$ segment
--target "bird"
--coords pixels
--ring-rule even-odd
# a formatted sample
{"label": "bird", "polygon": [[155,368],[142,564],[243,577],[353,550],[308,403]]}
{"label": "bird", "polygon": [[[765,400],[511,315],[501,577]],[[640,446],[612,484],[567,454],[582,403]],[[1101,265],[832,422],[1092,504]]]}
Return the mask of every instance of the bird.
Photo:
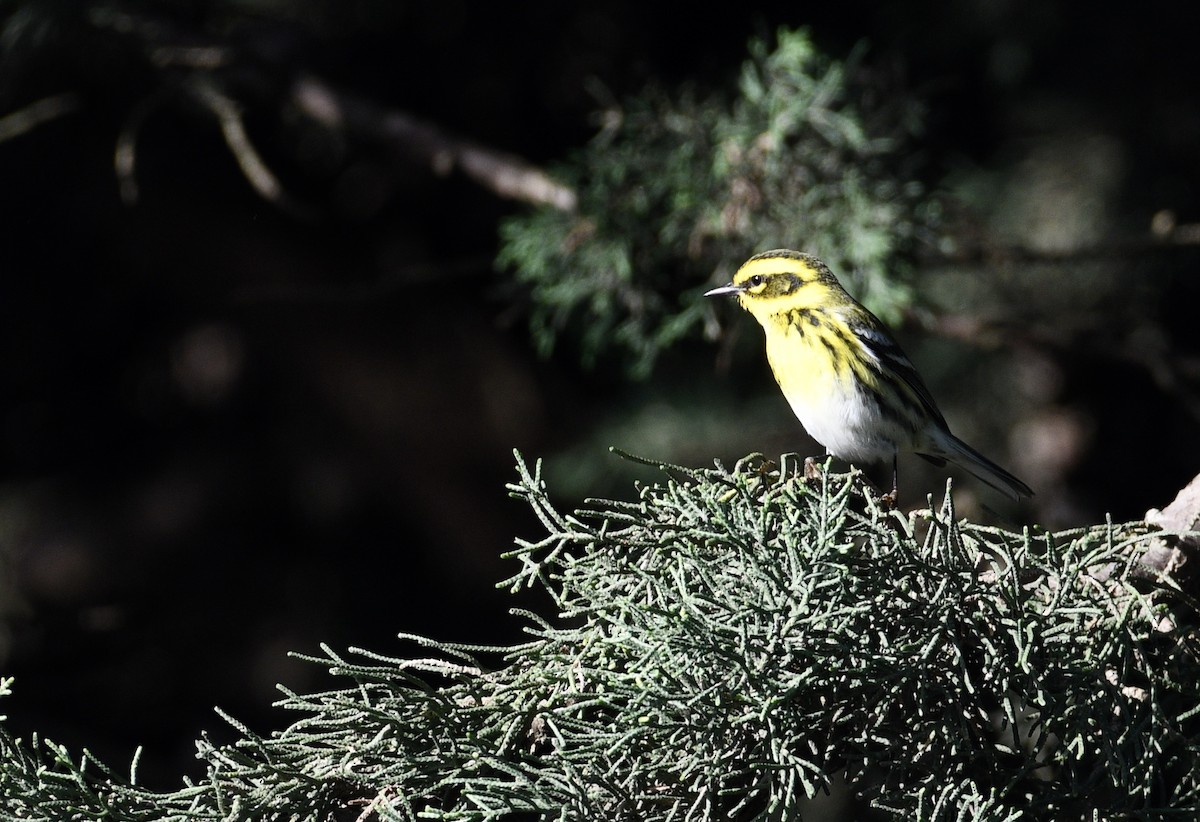
{"label": "bird", "polygon": [[756,254],[739,268],[729,284],[707,291],[704,296],[733,296],[759,322],[765,333],[767,360],[781,391],[806,431],[832,456],[857,465],[892,461],[894,501],[898,485],[898,452],[912,452],[940,467],[952,461],[986,484],[1016,499],[1034,496],[1031,487],[953,435],[924,381],[883,323],[845,290],[829,267],[814,255],[786,249],[778,249]]}

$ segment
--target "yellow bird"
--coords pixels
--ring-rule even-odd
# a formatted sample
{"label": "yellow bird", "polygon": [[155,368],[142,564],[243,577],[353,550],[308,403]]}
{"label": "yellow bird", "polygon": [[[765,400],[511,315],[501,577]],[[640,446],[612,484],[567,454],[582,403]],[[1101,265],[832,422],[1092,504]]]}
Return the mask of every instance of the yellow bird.
{"label": "yellow bird", "polygon": [[735,295],[743,308],[750,312],[765,330],[767,357],[778,385],[805,429],[833,456],[856,464],[892,460],[894,496],[896,490],[897,452],[911,451],[939,466],[953,461],[985,483],[1015,497],[1034,495],[1029,486],[954,436],[917,371],[880,320],[848,294],[825,264],[812,255],[789,250],[773,250],[753,256],[737,271],[731,283],[707,292],[705,296]]}

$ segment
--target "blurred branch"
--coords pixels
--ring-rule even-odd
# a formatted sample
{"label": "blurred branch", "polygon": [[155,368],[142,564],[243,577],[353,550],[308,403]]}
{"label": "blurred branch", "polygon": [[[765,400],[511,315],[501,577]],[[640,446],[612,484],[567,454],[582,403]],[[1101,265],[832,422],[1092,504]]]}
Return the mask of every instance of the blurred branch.
{"label": "blurred branch", "polygon": [[162,101],[162,95],[152,95],[141,100],[129,114],[122,129],[118,135],[114,151],[114,168],[118,183],[121,200],[127,205],[133,205],[139,199],[139,188],[136,177],[137,140],[141,130],[150,113]]}
{"label": "blurred branch", "polygon": [[1022,263],[1072,263],[1119,258],[1138,258],[1148,253],[1169,252],[1182,248],[1193,248],[1200,245],[1200,223],[1177,223],[1175,214],[1167,208],[1154,213],[1147,233],[1134,235],[1112,241],[1070,248],[1039,249],[1026,246],[991,243],[980,241],[970,244],[962,244],[950,253],[935,253],[927,256],[923,264],[929,267],[970,263],[985,263],[991,265]]}
{"label": "blurred branch", "polygon": [[48,122],[75,111],[79,106],[79,99],[74,93],[66,92],[41,99],[23,108],[0,117],[0,143],[22,135]]}
{"label": "blurred branch", "polygon": [[[310,220],[316,218],[316,211],[287,194],[280,180],[272,171],[252,142],[246,130],[241,104],[223,90],[209,71],[196,71],[188,74],[182,87],[216,120],[226,145],[246,180],[261,197],[296,218]],[[122,201],[127,205],[133,205],[139,199],[139,188],[136,177],[137,143],[141,131],[150,113],[164,102],[166,94],[160,91],[142,99],[130,113],[118,137],[114,151],[114,168]]]}
{"label": "blurred branch", "polygon": [[224,91],[208,74],[199,74],[190,85],[193,95],[216,118],[227,146],[246,179],[259,195],[268,201],[297,216],[308,217],[314,216],[314,212],[286,194],[280,181],[267,165],[251,141],[245,129],[241,105]]}
{"label": "blurred branch", "polygon": [[[280,119],[291,109],[328,129],[386,146],[396,155],[420,163],[442,177],[457,169],[469,179],[499,197],[566,211],[575,209],[576,193],[527,160],[452,133],[428,121],[334,87],[277,50],[264,50],[272,56],[265,60],[252,43],[234,42],[224,35],[185,27],[177,20],[112,2],[96,4],[81,16],[100,34],[130,44],[159,79],[159,86],[133,107],[115,143],[114,165],[123,201],[134,203],[139,195],[136,174],[138,137],[149,114],[176,95],[189,98],[216,121],[226,145],[243,176],[260,197],[297,217],[312,218],[314,210],[288,195],[283,181],[270,167],[246,130],[245,111],[267,109]],[[0,118],[0,142],[28,132],[49,121],[75,110],[80,105],[76,93],[66,93],[47,98]],[[260,37],[271,38],[279,33],[269,30]]]}
{"label": "blurred branch", "polygon": [[384,144],[426,165],[438,175],[443,176],[458,168],[469,178],[499,196],[536,205],[548,205],[563,211],[573,211],[576,205],[576,194],[572,189],[554,180],[544,171],[518,156],[498,151],[454,134],[420,118],[335,89],[323,80],[311,74],[302,76],[292,87],[291,99],[302,113],[329,129],[347,131]]}

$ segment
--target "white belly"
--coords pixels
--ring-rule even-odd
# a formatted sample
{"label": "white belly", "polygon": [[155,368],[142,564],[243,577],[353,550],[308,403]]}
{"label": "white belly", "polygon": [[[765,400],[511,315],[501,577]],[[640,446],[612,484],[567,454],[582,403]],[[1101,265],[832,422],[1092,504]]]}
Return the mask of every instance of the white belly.
{"label": "white belly", "polygon": [[809,434],[833,456],[855,463],[889,462],[898,450],[911,450],[912,434],[883,414],[870,393],[859,390],[848,375],[840,378],[823,365],[824,352],[813,352],[811,356],[798,356],[795,347],[789,347],[786,368],[778,367],[778,352],[768,343],[768,354],[781,389],[796,416]]}
{"label": "white belly", "polygon": [[880,414],[873,402],[866,402],[854,391],[841,391],[822,399],[792,391],[787,397],[793,411],[807,432],[833,456],[855,463],[870,463],[891,459],[898,449],[903,433]]}

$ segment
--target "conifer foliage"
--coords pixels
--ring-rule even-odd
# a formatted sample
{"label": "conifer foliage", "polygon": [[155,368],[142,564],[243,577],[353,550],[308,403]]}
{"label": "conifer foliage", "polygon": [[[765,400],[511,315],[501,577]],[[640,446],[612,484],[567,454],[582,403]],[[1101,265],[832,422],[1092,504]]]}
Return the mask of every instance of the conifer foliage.
{"label": "conifer foliage", "polygon": [[671,94],[655,87],[606,111],[599,135],[553,173],[578,193],[578,207],[569,211],[548,206],[509,219],[502,225],[499,263],[530,288],[532,338],[544,354],[567,337],[587,361],[615,355],[636,375],[647,375],[662,351],[711,323],[711,308],[698,296],[716,282],[726,282],[745,258],[772,247],[804,248],[826,260],[873,312],[894,321],[912,300],[903,275],[903,256],[920,236],[929,241],[940,218],[938,200],[924,195],[909,148],[921,122],[920,108],[911,96],[888,88],[885,78],[864,68],[861,49],[842,62],[822,53],[807,30],[780,29],[774,43],[752,40],[733,95],[684,89]]}
{"label": "conifer foliage", "polygon": [[939,508],[904,514],[881,507],[856,473],[807,478],[788,457],[779,469],[755,456],[729,470],[665,467],[662,481],[640,487],[634,501],[595,501],[568,515],[552,503],[538,468],[519,460],[513,491],[537,512],[546,534],[511,551],[520,568],[505,586],[548,592],[558,612],[545,616],[522,612],[530,639],[514,648],[477,648],[408,637],[419,649],[406,659],[356,649],[312,659],[330,669],[331,689],[313,694],[286,693],[278,705],[296,718],[286,729],[263,736],[231,719],[242,739],[224,746],[197,742],[207,773],[170,794],[148,791],[126,776],[44,739],[18,740],[0,729],[0,812],[9,819],[537,819],[640,820],[803,819],[805,801],[838,780],[896,820],[1189,818],[1200,812],[1199,665],[1192,607],[1169,582],[1147,580],[1138,560],[1153,530],[1142,524],[1106,525],[1056,534],[1014,533],[958,520],[949,488]]}

